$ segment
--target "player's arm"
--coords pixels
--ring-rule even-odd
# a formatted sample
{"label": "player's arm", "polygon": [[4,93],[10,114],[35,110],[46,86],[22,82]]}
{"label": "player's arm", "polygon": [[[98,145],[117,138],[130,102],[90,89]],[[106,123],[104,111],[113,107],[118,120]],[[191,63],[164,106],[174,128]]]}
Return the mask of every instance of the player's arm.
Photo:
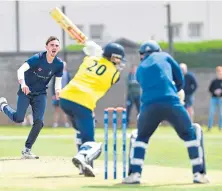
{"label": "player's arm", "polygon": [[174,80],[178,93],[182,88],[183,90],[184,84],[184,77],[178,63],[170,56],[166,59],[168,59],[167,61],[171,64],[173,77],[173,82]]}
{"label": "player's arm", "polygon": [[55,73],[55,94],[57,101],[59,98],[59,94],[62,88],[62,81],[63,71],[64,65],[62,64],[59,70],[57,70],[59,71]]}
{"label": "player's arm", "polygon": [[27,94],[26,95],[30,93],[29,87],[27,86],[25,81],[25,77],[24,73],[28,70],[29,70],[30,67],[28,63],[26,62],[17,70],[17,74],[18,82],[20,83],[22,91],[25,93],[23,94]]}
{"label": "player's arm", "polygon": [[29,87],[27,86],[25,81],[25,77],[24,73],[31,68],[37,67],[39,59],[39,54],[36,54],[34,55],[27,60],[17,71],[17,77],[19,82],[21,86],[22,91],[23,91],[25,95],[26,93],[26,95],[30,93]]}
{"label": "player's arm", "polygon": [[62,77],[55,77],[55,94],[57,101],[59,98],[59,94],[62,88]]}
{"label": "player's arm", "polygon": [[100,46],[93,41],[88,41],[85,43],[85,47],[83,48],[83,52],[88,56],[90,56],[101,57],[103,52],[102,48],[100,47],[102,46]]}

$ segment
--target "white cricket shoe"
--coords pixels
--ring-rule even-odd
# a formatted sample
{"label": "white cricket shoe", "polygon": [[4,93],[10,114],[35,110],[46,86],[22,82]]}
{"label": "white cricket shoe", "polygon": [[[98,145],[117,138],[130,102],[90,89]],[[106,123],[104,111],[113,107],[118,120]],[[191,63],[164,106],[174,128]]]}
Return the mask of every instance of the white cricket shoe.
{"label": "white cricket shoe", "polygon": [[31,152],[31,149],[25,148],[22,152],[22,159],[39,159],[39,156],[36,155]]}
{"label": "white cricket shoe", "polygon": [[70,125],[67,121],[65,124],[66,129],[67,128],[71,127],[70,126]]}
{"label": "white cricket shoe", "polygon": [[195,173],[194,175],[193,182],[196,183],[205,184],[210,182],[206,175],[207,174],[202,174],[198,172],[199,173]]}
{"label": "white cricket shoe", "polygon": [[[79,171],[79,175],[84,175],[84,172],[82,166],[80,164],[79,168],[80,166]],[[93,162],[89,162],[91,163],[86,163],[89,164],[93,169]],[[94,170],[95,172],[95,169]]]}
{"label": "white cricket shoe", "polygon": [[140,173],[132,173],[121,182],[124,184],[140,184],[140,180],[141,176]]}
{"label": "white cricket shoe", "polygon": [[6,98],[2,97],[0,99],[0,110],[2,113],[4,106],[8,105],[7,102]]}
{"label": "white cricket shoe", "polygon": [[87,164],[85,160],[85,156],[81,154],[77,154],[72,160],[73,164],[80,170],[82,169],[85,176],[88,177],[95,177],[95,173],[93,168],[88,164]]}
{"label": "white cricket shoe", "polygon": [[56,128],[58,127],[58,123],[53,123],[53,126],[51,127]]}

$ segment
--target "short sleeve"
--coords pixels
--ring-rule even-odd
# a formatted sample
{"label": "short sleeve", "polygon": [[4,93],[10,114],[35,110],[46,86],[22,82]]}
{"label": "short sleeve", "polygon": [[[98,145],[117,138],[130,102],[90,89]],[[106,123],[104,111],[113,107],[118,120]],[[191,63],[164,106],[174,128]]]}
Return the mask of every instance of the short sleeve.
{"label": "short sleeve", "polygon": [[36,54],[34,55],[27,60],[26,59],[26,63],[29,63],[27,64],[31,67],[29,68],[34,68],[38,66],[40,58],[39,54]]}
{"label": "short sleeve", "polygon": [[62,62],[58,67],[58,69],[56,73],[55,74],[56,77],[62,77],[63,75],[63,71],[64,65]]}

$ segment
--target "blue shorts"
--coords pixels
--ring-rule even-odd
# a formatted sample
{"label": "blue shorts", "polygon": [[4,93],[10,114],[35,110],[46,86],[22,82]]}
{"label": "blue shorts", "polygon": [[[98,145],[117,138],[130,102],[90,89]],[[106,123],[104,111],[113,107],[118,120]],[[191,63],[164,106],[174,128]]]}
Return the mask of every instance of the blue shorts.
{"label": "blue shorts", "polygon": [[192,106],[193,105],[194,97],[191,95],[186,95],[185,98],[185,106],[184,104],[185,108],[188,108]]}
{"label": "blue shorts", "polygon": [[81,135],[82,143],[89,142],[94,142],[94,123],[93,114],[91,110],[77,103],[64,99],[60,98],[60,106],[64,112],[68,115],[72,122],[74,122],[74,123],[76,127],[75,128],[79,131]]}

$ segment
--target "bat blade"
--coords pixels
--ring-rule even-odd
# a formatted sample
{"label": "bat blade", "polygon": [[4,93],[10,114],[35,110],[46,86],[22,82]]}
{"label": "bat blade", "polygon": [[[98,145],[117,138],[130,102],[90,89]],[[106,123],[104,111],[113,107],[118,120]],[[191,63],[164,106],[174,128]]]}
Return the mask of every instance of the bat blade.
{"label": "bat blade", "polygon": [[51,12],[50,10],[50,14],[55,21],[70,35],[70,37],[77,41],[77,43],[82,44],[84,44],[87,40],[87,38],[83,32],[74,24],[72,22],[60,9],[56,7]]}

